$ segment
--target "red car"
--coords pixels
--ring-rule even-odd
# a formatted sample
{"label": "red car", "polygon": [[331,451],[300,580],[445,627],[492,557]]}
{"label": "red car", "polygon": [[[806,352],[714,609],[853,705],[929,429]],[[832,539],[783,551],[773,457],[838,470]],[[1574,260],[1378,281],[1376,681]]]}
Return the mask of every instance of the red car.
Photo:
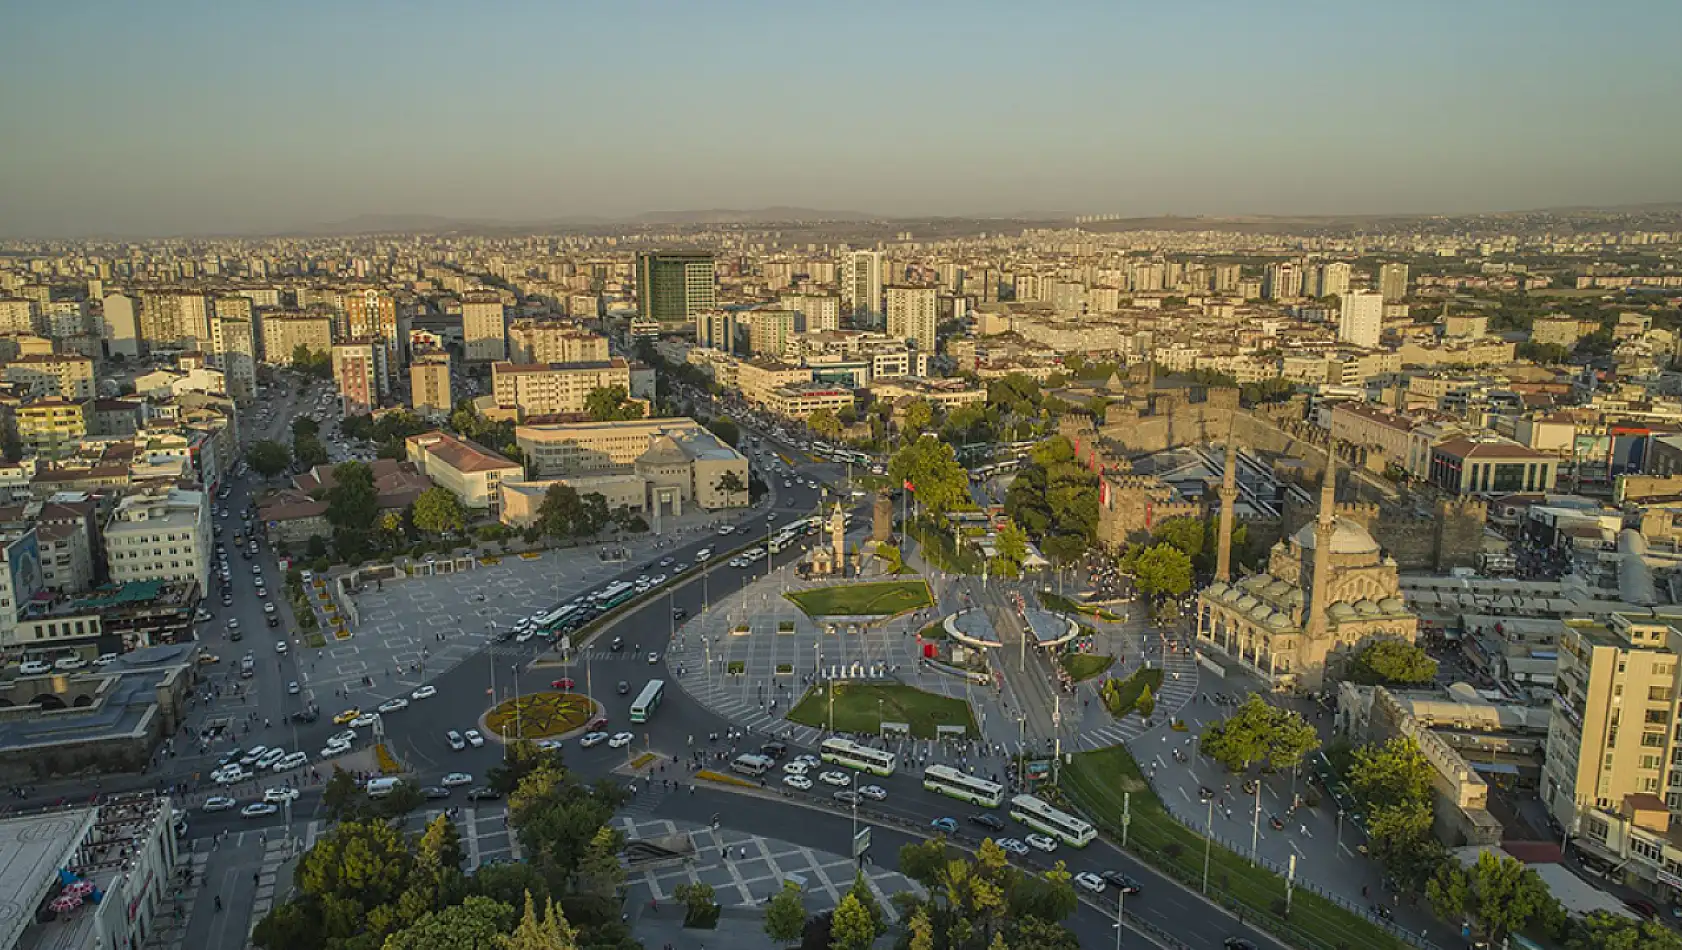
{"label": "red car", "polygon": [[575,684],[574,680],[568,676],[552,681],[551,688],[559,690],[569,690],[573,688]]}
{"label": "red car", "polygon": [[599,730],[607,726],[609,722],[608,716],[599,716],[591,721],[586,728],[589,730]]}

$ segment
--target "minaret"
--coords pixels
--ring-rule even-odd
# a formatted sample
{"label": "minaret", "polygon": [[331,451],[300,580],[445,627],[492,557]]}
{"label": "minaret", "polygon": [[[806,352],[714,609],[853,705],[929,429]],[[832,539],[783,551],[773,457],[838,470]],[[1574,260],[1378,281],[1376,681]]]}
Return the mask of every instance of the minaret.
{"label": "minaret", "polygon": [[1236,461],[1237,449],[1233,431],[1230,425],[1226,441],[1225,462],[1219,496],[1221,503],[1219,518],[1217,561],[1215,579],[1221,582],[1229,582],[1231,575],[1231,546],[1235,515],[1235,504],[1238,494],[1236,482]]}
{"label": "minaret", "polygon": [[1314,530],[1315,546],[1313,557],[1312,580],[1306,631],[1309,638],[1323,637],[1327,630],[1327,615],[1332,545],[1336,527],[1336,475],[1335,444],[1329,443],[1327,449],[1327,468],[1321,488],[1319,510]]}

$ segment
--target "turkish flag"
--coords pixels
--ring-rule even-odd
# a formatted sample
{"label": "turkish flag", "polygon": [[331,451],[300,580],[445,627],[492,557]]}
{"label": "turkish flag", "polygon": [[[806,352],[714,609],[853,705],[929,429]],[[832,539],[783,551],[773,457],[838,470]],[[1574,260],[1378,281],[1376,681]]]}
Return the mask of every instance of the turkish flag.
{"label": "turkish flag", "polygon": [[912,481],[908,479],[903,481],[903,486],[906,491],[914,491],[914,486]]}

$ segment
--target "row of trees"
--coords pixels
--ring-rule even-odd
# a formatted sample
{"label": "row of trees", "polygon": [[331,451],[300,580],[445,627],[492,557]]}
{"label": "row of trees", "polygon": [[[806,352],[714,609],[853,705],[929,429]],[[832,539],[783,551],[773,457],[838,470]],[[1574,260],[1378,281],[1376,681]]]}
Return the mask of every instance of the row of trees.
{"label": "row of trees", "polygon": [[1099,507],[1099,476],[1077,462],[1074,447],[1066,437],[1057,435],[1036,445],[1006,493],[1006,513],[1034,539],[1049,557],[1061,561],[1075,560],[1085,553],[1096,538]]}
{"label": "row of trees", "polygon": [[1231,772],[1242,773],[1254,765],[1264,764],[1273,769],[1294,769],[1322,745],[1317,730],[1296,711],[1268,704],[1253,693],[1226,718],[1206,726],[1200,737],[1200,749]]}

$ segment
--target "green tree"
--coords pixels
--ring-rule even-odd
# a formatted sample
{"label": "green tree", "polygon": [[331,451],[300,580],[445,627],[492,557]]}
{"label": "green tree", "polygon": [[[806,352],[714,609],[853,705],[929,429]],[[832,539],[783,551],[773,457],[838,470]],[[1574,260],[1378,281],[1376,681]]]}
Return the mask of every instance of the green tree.
{"label": "green tree", "polygon": [[580,894],[587,894],[603,900],[613,900],[624,883],[626,873],[618,855],[624,844],[624,834],[606,824],[598,829],[586,848],[574,875],[573,892]]}
{"label": "green tree", "polygon": [[1140,693],[1135,703],[1135,708],[1143,718],[1149,719],[1154,712],[1155,700],[1148,683],[1142,686]]}
{"label": "green tree", "polygon": [[1569,943],[1570,950],[1682,950],[1682,938],[1658,921],[1639,921],[1597,910],[1581,920],[1575,933]]}
{"label": "green tree", "polygon": [[360,813],[363,804],[367,801],[353,775],[347,771],[335,768],[323,788],[322,802],[330,819],[336,822],[341,822]]}
{"label": "green tree", "polygon": [[934,928],[926,908],[919,906],[910,919],[908,926],[909,943],[908,950],[937,950],[934,935]]}
{"label": "green tree", "polygon": [[1426,897],[1434,913],[1442,920],[1453,922],[1460,921],[1466,914],[1470,900],[1469,883],[1466,874],[1456,862],[1446,861],[1438,866],[1435,872],[1427,882],[1425,890]]}
{"label": "green tree", "polygon": [[443,487],[435,486],[422,492],[412,505],[411,519],[416,528],[429,534],[458,533],[465,529],[467,512],[453,492]]}
{"label": "green tree", "polygon": [[780,943],[793,943],[800,941],[805,929],[807,916],[800,887],[792,882],[785,882],[781,890],[766,903],[764,930],[773,941]]}
{"label": "green tree", "polygon": [[740,429],[732,419],[724,416],[718,416],[707,422],[706,426],[722,443],[734,448],[740,444]]}
{"label": "green tree", "polygon": [[939,519],[949,512],[969,506],[968,475],[956,460],[956,454],[951,445],[929,436],[908,444],[895,453],[889,464],[890,484],[901,485],[909,482],[916,501],[923,511],[933,518]]}
{"label": "green tree", "polygon": [[441,814],[429,822],[419,840],[415,851],[418,868],[440,881],[452,874],[459,872],[465,856],[456,827],[447,815]]}
{"label": "green tree", "polygon": [[569,485],[551,484],[546,492],[537,514],[537,523],[545,534],[554,538],[565,538],[575,536],[577,527],[584,517],[582,499],[576,489]]}
{"label": "green tree", "polygon": [[292,456],[299,464],[312,468],[329,462],[329,456],[325,447],[317,435],[312,432],[294,431]]}
{"label": "green tree", "polygon": [[819,409],[807,415],[806,426],[815,434],[824,439],[833,439],[839,436],[842,430],[842,425],[836,414],[828,409]]}
{"label": "green tree", "polygon": [[1374,809],[1366,816],[1370,854],[1397,880],[1415,885],[1443,863],[1445,851],[1432,835],[1433,811],[1429,801],[1392,805]]}
{"label": "green tree", "polygon": [[685,925],[691,925],[711,919],[716,910],[715,893],[711,885],[702,882],[680,884],[674,890],[674,896],[685,908]]}
{"label": "green tree", "polygon": [[432,950],[448,947],[468,949],[475,947],[490,948],[514,926],[515,912],[511,906],[482,896],[467,896],[462,903],[425,914],[411,924],[389,935],[384,942],[382,950]]}
{"label": "green tree", "polygon": [[285,472],[291,463],[291,454],[285,446],[272,440],[255,441],[247,451],[247,460],[253,470],[266,479]]}
{"label": "green tree", "polygon": [[1152,532],[1152,538],[1155,542],[1169,545],[1184,553],[1189,559],[1195,559],[1202,553],[1206,532],[1205,526],[1202,520],[1189,517],[1175,517],[1161,522]]}
{"label": "green tree", "polygon": [[500,938],[497,945],[503,950],[575,950],[578,946],[578,932],[569,924],[563,911],[552,899],[548,901],[541,919],[535,912],[534,900],[528,892],[520,922],[509,935]]}
{"label": "green tree", "polygon": [[849,891],[835,909],[831,923],[831,950],[869,950],[878,935],[869,912],[861,903],[853,892]]}
{"label": "green tree", "polygon": [[901,420],[901,427],[902,431],[913,434],[920,434],[930,430],[935,414],[933,408],[926,400],[916,399],[907,404],[902,411]]}
{"label": "green tree", "polygon": [[1417,686],[1432,683],[1439,666],[1422,648],[1398,639],[1382,638],[1373,641],[1361,649],[1354,657],[1349,678],[1358,683],[1369,685]]}
{"label": "green tree", "polygon": [[1021,567],[1028,554],[1028,539],[1026,533],[1017,525],[1010,523],[1000,528],[996,535],[997,562],[1001,562],[1002,572],[1007,576],[1015,576],[1020,573]]}
{"label": "green tree", "polygon": [[293,350],[291,364],[293,370],[302,374],[324,379],[332,378],[332,366],[330,353],[312,351],[306,344],[298,344]]}
{"label": "green tree", "polygon": [[1380,746],[1375,744],[1363,746],[1355,750],[1349,773],[1351,789],[1355,798],[1370,810],[1404,804],[1430,801],[1434,769],[1414,739],[1399,735]]}
{"label": "green tree", "polygon": [[747,492],[747,487],[738,473],[733,470],[727,470],[721,473],[715,486],[715,490],[725,495],[727,500],[727,504],[736,501],[736,496]]}
{"label": "green tree", "polygon": [[643,418],[643,406],[639,403],[630,401],[626,388],[619,385],[595,388],[586,395],[585,408],[591,419],[598,422],[631,420]]}
{"label": "green tree", "polygon": [[1251,765],[1265,760],[1279,768],[1293,768],[1320,744],[1317,731],[1301,715],[1291,710],[1271,706],[1257,696],[1252,695],[1226,719],[1211,724],[1203,731],[1200,748],[1233,773],[1244,771]]}
{"label": "green tree", "polygon": [[1181,550],[1169,544],[1159,543],[1140,548],[1135,546],[1122,561],[1122,569],[1131,574],[1140,593],[1154,600],[1179,597],[1189,591],[1192,583],[1192,570],[1190,558]]}
{"label": "green tree", "polygon": [[1489,851],[1482,851],[1467,874],[1472,910],[1486,939],[1492,944],[1500,944],[1508,934],[1522,930],[1531,922],[1545,917],[1554,901],[1545,885],[1535,871],[1512,857],[1497,857]]}
{"label": "green tree", "polygon": [[865,910],[870,919],[877,937],[886,932],[889,926],[886,915],[870,889],[868,881],[861,871],[856,873],[855,880],[849,892]]}

